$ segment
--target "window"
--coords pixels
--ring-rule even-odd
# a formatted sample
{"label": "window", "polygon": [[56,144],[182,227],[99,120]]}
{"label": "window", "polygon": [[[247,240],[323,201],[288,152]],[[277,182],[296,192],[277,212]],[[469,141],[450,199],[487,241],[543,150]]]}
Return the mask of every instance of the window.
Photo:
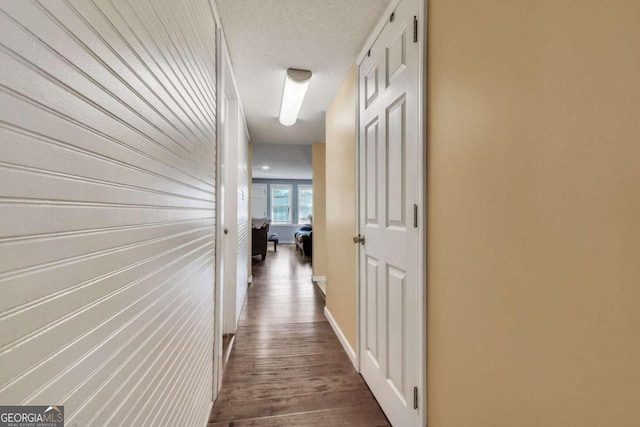
{"label": "window", "polygon": [[310,223],[311,219],[313,203],[313,189],[311,185],[298,185],[298,223],[301,224]]}
{"label": "window", "polygon": [[292,223],[292,185],[279,185],[273,184],[271,187],[271,219],[274,224],[288,224]]}

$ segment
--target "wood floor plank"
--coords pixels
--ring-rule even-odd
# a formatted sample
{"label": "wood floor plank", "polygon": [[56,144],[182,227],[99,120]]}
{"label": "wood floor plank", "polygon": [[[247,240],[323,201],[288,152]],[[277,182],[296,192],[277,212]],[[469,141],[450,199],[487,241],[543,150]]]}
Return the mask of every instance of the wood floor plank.
{"label": "wood floor plank", "polygon": [[344,362],[349,362],[348,357],[341,348],[340,351],[320,353],[310,353],[299,355],[287,355],[272,357],[246,356],[231,359],[229,368],[239,366],[243,369],[271,369],[290,366],[300,366],[317,365],[326,364],[328,360],[333,363]]}
{"label": "wood floor plank", "polygon": [[361,377],[355,373],[350,375],[341,373],[331,375],[307,378],[303,380],[291,381],[280,383],[251,384],[247,383],[242,383],[234,385],[234,387],[227,387],[219,397],[219,401],[222,402],[233,400],[254,399],[263,399],[271,397],[280,397],[309,394],[330,391],[351,390],[363,387]]}
{"label": "wood floor plank", "polygon": [[357,407],[330,409],[312,412],[288,414],[286,415],[241,420],[233,422],[222,422],[209,424],[209,427],[230,427],[251,426],[272,427],[303,426],[307,427],[320,426],[369,427],[385,427],[389,425],[384,416],[379,408],[368,405],[355,406]]}
{"label": "wood floor plank", "polygon": [[370,395],[368,390],[358,389],[325,392],[281,397],[225,402],[214,408],[214,418],[223,421],[234,421],[240,419],[289,414],[315,411],[356,406]]}
{"label": "wood floor plank", "polygon": [[358,426],[367,427],[390,426],[363,379],[355,370],[323,313],[325,299],[311,281],[312,270],[308,258],[303,258],[293,247],[280,245],[276,253],[270,250],[265,261],[253,259],[253,281],[241,314],[233,348],[224,374],[222,388],[210,415],[209,426]]}
{"label": "wood floor plank", "polygon": [[291,340],[286,347],[287,349],[304,351],[306,349],[324,349],[328,352],[335,352],[342,348],[339,342],[335,342],[335,337],[325,336],[317,336],[313,337],[303,336],[292,337],[288,336],[272,336],[265,339],[255,338],[253,342],[238,342],[235,348],[237,353],[242,353],[247,350],[264,349],[273,351],[278,350],[283,348],[282,344],[278,344],[278,341]]}
{"label": "wood floor plank", "polygon": [[232,385],[239,383],[261,384],[286,382],[300,380],[305,380],[309,378],[334,374],[349,375],[353,372],[353,368],[348,361],[347,363],[343,363],[294,367],[286,367],[268,370],[264,369],[259,369],[237,372],[230,372],[227,376],[226,372],[224,378],[225,384]]}

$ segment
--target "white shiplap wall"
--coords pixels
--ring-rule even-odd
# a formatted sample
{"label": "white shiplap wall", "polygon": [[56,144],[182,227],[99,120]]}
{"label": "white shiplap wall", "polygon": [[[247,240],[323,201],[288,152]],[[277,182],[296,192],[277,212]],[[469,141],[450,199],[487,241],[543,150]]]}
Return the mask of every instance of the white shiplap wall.
{"label": "white shiplap wall", "polygon": [[68,426],[107,425],[148,426],[197,426],[206,424],[212,396],[212,380],[216,128],[216,23],[208,0],[53,0],[39,1],[3,0],[0,6],[0,296],[0,404],[64,404]]}

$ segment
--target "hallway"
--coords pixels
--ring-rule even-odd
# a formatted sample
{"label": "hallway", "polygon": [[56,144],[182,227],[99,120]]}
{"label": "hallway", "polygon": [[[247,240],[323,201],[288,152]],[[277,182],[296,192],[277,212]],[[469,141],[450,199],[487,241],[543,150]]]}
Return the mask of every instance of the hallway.
{"label": "hallway", "polygon": [[224,377],[222,389],[210,416],[209,426],[234,426],[249,425],[272,426],[302,426],[324,425],[373,427],[390,425],[360,375],[354,369],[323,313],[324,301],[320,293],[311,282],[311,267],[309,259],[303,259],[292,246],[281,245],[275,253],[271,245],[265,262],[254,258],[253,279],[240,319],[236,339]]}

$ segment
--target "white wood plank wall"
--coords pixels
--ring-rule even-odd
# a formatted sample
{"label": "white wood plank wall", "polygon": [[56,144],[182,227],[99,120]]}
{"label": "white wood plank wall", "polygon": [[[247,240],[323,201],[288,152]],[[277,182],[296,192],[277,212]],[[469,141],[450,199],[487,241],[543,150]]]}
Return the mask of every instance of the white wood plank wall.
{"label": "white wood plank wall", "polygon": [[0,404],[64,404],[68,426],[109,425],[144,426],[205,426],[212,398],[212,381],[216,126],[216,23],[208,0],[2,0],[0,10]]}

